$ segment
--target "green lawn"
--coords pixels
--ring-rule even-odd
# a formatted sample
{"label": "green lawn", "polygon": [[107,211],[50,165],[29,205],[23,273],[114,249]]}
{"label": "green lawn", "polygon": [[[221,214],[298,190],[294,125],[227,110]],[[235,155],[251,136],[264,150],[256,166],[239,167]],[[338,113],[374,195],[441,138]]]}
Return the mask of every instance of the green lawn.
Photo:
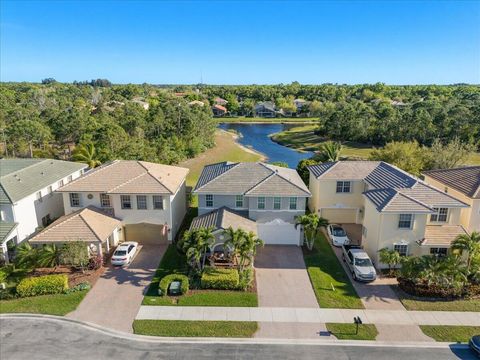
{"label": "green lawn", "polygon": [[316,239],[313,251],[304,250],[304,258],[308,273],[318,302],[321,308],[354,308],[352,309],[364,308],[362,303],[343,268],[324,235],[321,232]]}
{"label": "green lawn", "polygon": [[237,337],[245,338],[252,337],[258,328],[257,322],[216,321],[180,321],[158,320],[135,320],[133,324],[133,329],[135,334],[156,336],[179,337]]}
{"label": "green lawn", "polygon": [[469,311],[480,312],[480,299],[449,300],[444,301],[438,300],[427,300],[423,298],[415,297],[406,293],[400,289],[396,286],[393,286],[394,291],[396,292],[400,300],[404,306],[407,310],[430,311]]}
{"label": "green lawn", "polygon": [[85,290],[67,294],[47,295],[0,301],[0,313],[35,313],[57,315],[64,315],[76,309],[89,290]]}
{"label": "green lawn", "polygon": [[360,324],[358,330],[358,334],[356,334],[356,325],[348,323],[326,323],[326,327],[333,335],[339,339],[344,340],[375,340],[378,332],[374,324]]}
{"label": "green lawn", "polygon": [[174,306],[174,305],[183,306],[215,306],[254,307],[258,306],[258,299],[256,293],[239,291],[211,290],[192,292],[186,295],[178,297],[158,296],[158,286],[160,279],[169,274],[176,273],[187,274],[187,268],[185,256],[179,253],[176,249],[175,245],[170,245],[163,257],[144,298],[142,304],[147,305]]}
{"label": "green lawn", "polygon": [[419,325],[424,334],[432,338],[437,341],[442,342],[468,342],[470,338],[474,335],[480,334],[480,326],[458,326],[436,325]]}
{"label": "green lawn", "polygon": [[275,118],[249,117],[246,117],[224,117],[217,119],[221,123],[304,123],[315,122],[315,123],[319,121],[318,117],[290,118],[281,118],[283,117]]}

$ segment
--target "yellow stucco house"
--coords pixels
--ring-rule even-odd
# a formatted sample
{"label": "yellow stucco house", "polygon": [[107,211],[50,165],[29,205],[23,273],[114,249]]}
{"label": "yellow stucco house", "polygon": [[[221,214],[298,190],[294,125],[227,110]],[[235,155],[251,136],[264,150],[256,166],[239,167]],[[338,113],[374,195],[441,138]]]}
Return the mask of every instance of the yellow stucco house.
{"label": "yellow stucco house", "polygon": [[362,245],[379,269],[386,266],[380,263],[378,251],[383,248],[395,249],[402,255],[446,254],[455,237],[466,232],[461,220],[462,210],[470,208],[469,204],[429,184],[388,163],[377,161],[336,161],[309,166],[310,175],[309,188],[313,196],[309,201],[309,210],[327,219],[332,223],[344,224],[352,240]]}
{"label": "yellow stucco house", "polygon": [[426,182],[431,185],[436,187],[451,195],[470,206],[461,210],[460,222],[468,232],[480,231],[480,166],[472,166],[460,168],[425,171],[423,174]]}

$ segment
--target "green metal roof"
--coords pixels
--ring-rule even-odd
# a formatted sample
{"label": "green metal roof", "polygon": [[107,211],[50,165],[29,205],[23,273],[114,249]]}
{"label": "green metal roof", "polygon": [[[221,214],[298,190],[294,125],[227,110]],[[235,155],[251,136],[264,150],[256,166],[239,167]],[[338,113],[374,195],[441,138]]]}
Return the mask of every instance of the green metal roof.
{"label": "green metal roof", "polygon": [[10,235],[13,230],[17,227],[18,223],[12,223],[8,222],[0,221],[0,244],[3,243],[6,238]]}
{"label": "green metal roof", "polygon": [[50,159],[0,159],[0,204],[12,204],[58,181],[79,170],[87,167],[87,165],[79,163]]}

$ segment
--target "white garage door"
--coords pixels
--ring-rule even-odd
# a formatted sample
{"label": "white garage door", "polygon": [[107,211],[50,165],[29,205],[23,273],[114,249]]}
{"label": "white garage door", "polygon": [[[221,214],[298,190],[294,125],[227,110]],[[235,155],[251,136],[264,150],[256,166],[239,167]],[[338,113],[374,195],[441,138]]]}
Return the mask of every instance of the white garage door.
{"label": "white garage door", "polygon": [[326,218],[331,223],[338,223],[342,224],[347,223],[356,223],[357,209],[331,209],[323,208],[321,211],[321,217]]}
{"label": "white garage door", "polygon": [[283,221],[279,219],[277,219],[267,223],[257,223],[257,227],[258,237],[263,240],[265,244],[270,245],[301,245],[300,238],[301,240],[301,234],[300,227],[295,229],[294,225]]}

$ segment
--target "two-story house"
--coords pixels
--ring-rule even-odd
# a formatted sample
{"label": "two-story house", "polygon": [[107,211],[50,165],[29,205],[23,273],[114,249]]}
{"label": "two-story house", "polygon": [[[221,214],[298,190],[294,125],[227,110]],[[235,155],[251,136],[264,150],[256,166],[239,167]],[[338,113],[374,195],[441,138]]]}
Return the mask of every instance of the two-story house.
{"label": "two-story house", "polygon": [[303,239],[300,229],[294,226],[296,216],[304,214],[306,207],[306,201],[310,196],[310,192],[295,170],[262,163],[241,163],[224,162],[205,166],[193,192],[198,196],[198,209],[199,217],[194,220],[191,228],[213,226],[217,229],[221,229],[231,226],[252,229],[256,228],[258,236],[267,244],[280,244],[301,245]]}
{"label": "two-story house", "polygon": [[352,234],[361,234],[354,241],[360,242],[374,262],[380,266],[378,252],[382,248],[395,249],[402,255],[445,254],[456,236],[466,232],[460,221],[461,210],[470,206],[388,163],[377,161],[338,161],[309,166],[310,176],[309,186],[312,196],[309,205],[310,210],[327,219],[332,223],[349,224]]}
{"label": "two-story house", "polygon": [[64,214],[62,195],[54,193],[57,189],[79,177],[87,166],[85,164],[49,159],[0,159],[0,255],[8,261],[8,244],[17,245]]}
{"label": "two-story house", "polygon": [[448,169],[425,171],[423,174],[427,183],[438,188],[471,206],[470,207],[461,209],[460,222],[468,232],[480,231],[480,166],[467,167]]}

